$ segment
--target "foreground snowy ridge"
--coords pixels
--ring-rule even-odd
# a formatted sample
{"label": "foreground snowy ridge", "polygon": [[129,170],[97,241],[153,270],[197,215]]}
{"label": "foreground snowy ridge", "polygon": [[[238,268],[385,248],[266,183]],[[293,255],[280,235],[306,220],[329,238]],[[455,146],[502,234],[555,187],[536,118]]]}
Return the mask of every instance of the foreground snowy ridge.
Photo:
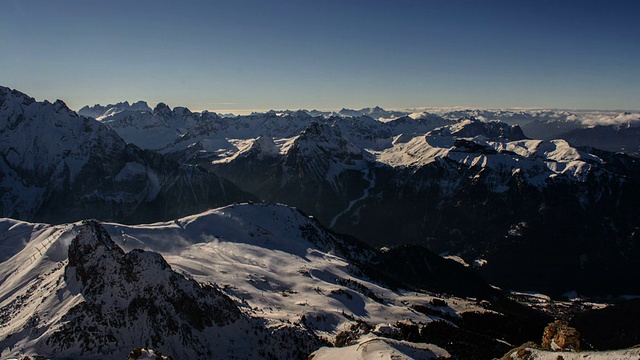
{"label": "foreground snowy ridge", "polygon": [[356,344],[340,348],[324,348],[317,351],[309,356],[309,360],[350,360],[354,359],[363,360],[385,359],[402,360],[425,360],[450,359],[451,355],[445,350],[437,346],[430,344],[420,344],[384,338],[374,337],[368,337],[363,339]]}
{"label": "foreground snowy ridge", "polygon": [[126,253],[117,246],[103,227],[95,221],[89,221],[62,227],[25,224],[7,220],[2,222],[3,227],[7,226],[9,243],[3,242],[3,246],[18,252],[0,265],[3,277],[0,307],[2,318],[0,325],[2,356],[42,355],[57,358],[99,358],[105,356],[124,358],[132,349],[147,344],[179,358],[249,358],[253,357],[274,358],[286,357],[297,358],[303,357],[321,344],[317,337],[299,325],[277,321],[269,322],[249,316],[241,311],[237,304],[214,285],[198,283],[173,271],[158,253],[135,250]]}
{"label": "foreground snowy ridge", "polygon": [[[294,209],[283,206],[246,205],[224,207],[171,222],[132,226],[85,221],[73,224],[56,226],[33,224],[7,219],[0,220],[3,236],[0,241],[4,256],[0,265],[0,349],[3,357],[41,354],[52,357],[97,358],[101,356],[124,358],[133,349],[146,344],[178,358],[303,358],[322,345],[318,335],[329,340],[355,320],[390,328],[398,320],[420,323],[432,322],[432,318],[412,309],[412,305],[427,306],[435,296],[417,292],[392,291],[363,277],[344,256],[366,260],[371,254],[342,242]],[[462,311],[486,311],[473,302],[453,298],[443,310],[453,316]]]}

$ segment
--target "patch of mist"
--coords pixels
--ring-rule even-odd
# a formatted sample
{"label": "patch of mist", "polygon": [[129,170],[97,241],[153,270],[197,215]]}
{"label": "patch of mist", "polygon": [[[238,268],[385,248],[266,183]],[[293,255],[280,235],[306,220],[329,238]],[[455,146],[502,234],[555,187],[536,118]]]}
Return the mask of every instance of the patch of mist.
{"label": "patch of mist", "polygon": [[214,248],[218,246],[220,242],[220,239],[217,237],[212,235],[206,234],[205,235],[204,233],[200,235],[200,240],[201,238],[202,242],[209,244]]}
{"label": "patch of mist", "polygon": [[628,125],[628,126],[640,124],[640,113],[633,113],[626,112],[622,113],[590,113],[581,115],[579,119],[582,124],[586,126],[609,125],[614,125],[621,126]]}
{"label": "patch of mist", "polygon": [[[49,247],[45,253],[49,260],[55,262],[65,261],[68,257],[68,251],[71,241],[77,236],[76,232],[71,230],[68,230],[59,235],[53,233],[49,238],[44,241],[44,245],[46,246],[48,240],[50,243]],[[58,238],[51,238],[56,236]]]}

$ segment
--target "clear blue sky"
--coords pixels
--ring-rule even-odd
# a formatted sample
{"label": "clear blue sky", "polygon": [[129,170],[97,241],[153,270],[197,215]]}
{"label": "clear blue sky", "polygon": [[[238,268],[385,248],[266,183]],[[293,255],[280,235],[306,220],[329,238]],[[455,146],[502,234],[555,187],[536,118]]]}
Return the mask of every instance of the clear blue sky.
{"label": "clear blue sky", "polygon": [[538,107],[600,109],[640,109],[640,1],[538,0],[534,1],[378,0],[270,0],[196,1],[136,0],[132,1],[0,0],[0,84],[21,90],[41,100],[63,99],[73,109],[88,104],[146,100],[152,105],[160,101],[193,109],[232,110],[317,108],[322,109],[356,108],[379,105],[388,108],[427,106],[516,107]]}

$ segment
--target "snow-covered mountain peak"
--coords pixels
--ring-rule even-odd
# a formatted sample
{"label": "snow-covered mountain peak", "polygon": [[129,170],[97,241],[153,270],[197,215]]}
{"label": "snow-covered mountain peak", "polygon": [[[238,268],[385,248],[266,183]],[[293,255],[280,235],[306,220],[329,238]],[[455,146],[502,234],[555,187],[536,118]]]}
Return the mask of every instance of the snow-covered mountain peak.
{"label": "snow-covered mountain peak", "polygon": [[86,220],[81,222],[80,226],[76,227],[77,235],[72,242],[72,245],[69,254],[70,264],[81,264],[86,262],[87,258],[82,258],[82,256],[88,256],[95,257],[96,250],[102,246],[106,247],[109,251],[114,251],[121,255],[125,253],[113,242],[108,233],[96,220]]}
{"label": "snow-covered mountain peak", "polygon": [[329,181],[334,187],[338,187],[337,177],[346,170],[361,170],[365,168],[368,162],[373,160],[373,156],[366,151],[360,148],[343,136],[338,126],[321,123],[313,122],[296,138],[286,154],[284,161],[290,169],[297,169],[298,176],[308,173],[312,173]]}
{"label": "snow-covered mountain peak", "polygon": [[152,110],[145,101],[138,101],[131,104],[127,101],[112,104],[104,105],[96,104],[92,106],[85,106],[78,110],[79,115],[91,117],[98,120],[101,120],[108,117],[115,116],[121,113],[147,112],[151,112]]}
{"label": "snow-covered mountain peak", "polygon": [[[240,318],[240,312],[230,300],[213,287],[204,286],[175,273],[159,253],[135,249],[126,253],[113,241],[105,228],[96,221],[83,221],[81,225],[75,228],[77,235],[71,242],[68,250],[69,256],[68,260],[67,275],[74,276],[83,285],[82,290],[86,300],[92,302],[101,302],[104,306],[119,307],[131,307],[137,300],[146,299],[145,312],[156,307],[156,311],[164,312],[164,316],[170,317],[173,312],[180,318],[201,331],[206,326],[225,325]],[[165,307],[175,301],[188,301],[192,302],[173,309]],[[165,299],[154,298],[151,291],[158,291],[164,294]],[[169,304],[163,304],[167,299]],[[114,293],[118,296],[113,298]]]}
{"label": "snow-covered mountain peak", "polygon": [[152,111],[152,115],[154,116],[165,117],[170,117],[172,113],[171,108],[166,104],[162,102],[159,102]]}
{"label": "snow-covered mountain peak", "polygon": [[176,116],[182,117],[191,115],[192,113],[188,108],[179,106],[177,106],[173,108],[173,115]]}
{"label": "snow-covered mountain peak", "polygon": [[131,104],[130,107],[131,110],[142,111],[149,111],[150,109],[146,101],[143,101],[141,100]]}
{"label": "snow-covered mountain peak", "polygon": [[389,111],[382,108],[376,105],[373,109],[369,107],[356,110],[344,108],[340,110],[336,113],[324,113],[328,115],[335,114],[342,117],[357,117],[366,115],[371,117],[377,120],[388,120],[406,115],[409,113],[402,111]]}
{"label": "snow-covered mountain peak", "polygon": [[466,167],[490,168],[498,172],[510,172],[515,169],[524,173],[531,184],[537,186],[544,186],[545,180],[562,174],[575,181],[585,182],[587,174],[595,169],[594,166],[602,164],[602,160],[591,154],[573,147],[564,140],[541,141],[527,139],[518,125],[510,125],[497,121],[482,122],[475,119],[461,119],[458,123],[437,128],[423,136],[412,137],[404,135],[394,139],[393,146],[377,154],[377,161],[393,166],[420,167],[444,158],[451,160]]}
{"label": "snow-covered mountain peak", "polygon": [[54,110],[55,108],[57,112],[62,111],[60,110],[72,111],[66,104],[65,102],[59,99],[57,99],[53,104]]}
{"label": "snow-covered mountain peak", "polygon": [[281,154],[279,149],[272,138],[267,136],[260,136],[254,140],[250,147],[248,151],[260,157],[265,156],[275,156]]}
{"label": "snow-covered mountain peak", "polygon": [[[322,139],[329,135],[329,136],[339,134],[335,131],[327,130],[332,128],[330,125],[324,124],[317,122],[313,122],[306,127],[301,134],[302,139],[308,139],[313,140],[318,139]],[[329,132],[331,134],[325,134],[325,132]]]}
{"label": "snow-covered mountain peak", "polygon": [[291,112],[290,116],[300,118],[307,118],[314,117],[307,112],[308,111],[301,110],[298,110]]}
{"label": "snow-covered mountain peak", "polygon": [[66,165],[73,178],[87,159],[90,153],[90,147],[99,146],[104,152],[124,148],[124,143],[120,140],[116,133],[101,125],[95,121],[80,117],[68,108],[65,103],[59,100],[54,103],[46,102],[33,102],[31,98],[14,90],[0,94],[0,141],[2,154],[11,168],[37,172],[37,176],[51,176],[55,173],[63,172]]}
{"label": "snow-covered mountain peak", "polygon": [[302,131],[296,142],[299,148],[306,154],[316,151],[311,149],[318,149],[323,152],[337,151],[336,155],[340,153],[354,155],[362,155],[362,150],[344,137],[339,127],[323,123],[313,122],[303,131]]}
{"label": "snow-covered mountain peak", "polygon": [[10,100],[25,106],[27,106],[37,101],[35,99],[17,90],[6,87],[0,86],[0,106],[5,107],[4,103]]}

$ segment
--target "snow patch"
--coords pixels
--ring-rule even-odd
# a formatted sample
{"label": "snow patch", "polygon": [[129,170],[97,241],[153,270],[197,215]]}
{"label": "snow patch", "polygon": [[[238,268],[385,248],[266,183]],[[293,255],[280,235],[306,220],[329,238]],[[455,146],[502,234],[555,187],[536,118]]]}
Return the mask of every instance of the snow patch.
{"label": "snow patch", "polygon": [[416,343],[410,343],[410,342],[370,336],[362,339],[356,344],[340,348],[322,348],[311,355],[314,360],[346,360],[359,359],[364,360],[385,359],[404,360],[417,359],[421,360],[432,359],[441,359],[450,358],[451,355],[444,349],[432,344]]}

